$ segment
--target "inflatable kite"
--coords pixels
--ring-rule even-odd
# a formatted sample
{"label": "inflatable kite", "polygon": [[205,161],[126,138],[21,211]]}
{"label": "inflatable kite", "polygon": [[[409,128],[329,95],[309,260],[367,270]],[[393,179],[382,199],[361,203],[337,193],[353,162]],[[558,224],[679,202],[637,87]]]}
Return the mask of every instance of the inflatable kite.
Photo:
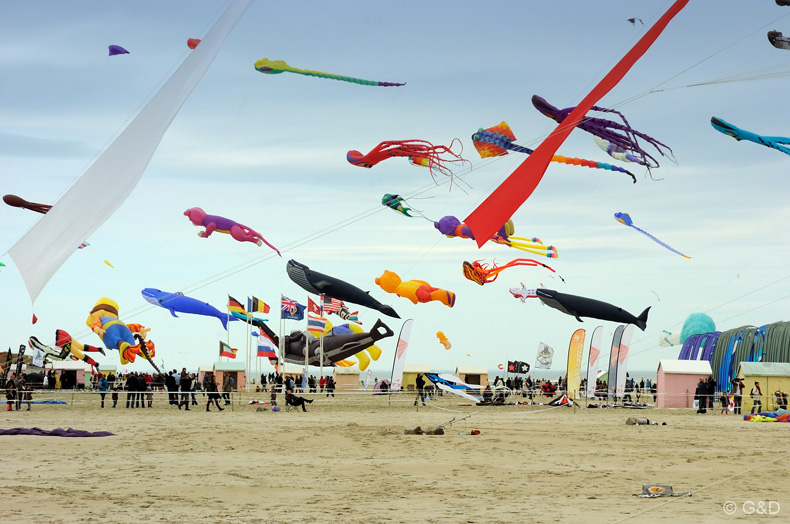
{"label": "inflatable kite", "polygon": [[537,298],[536,289],[527,289],[522,282],[520,288],[510,288],[509,291],[513,297],[519,299],[523,303],[525,303],[527,298]]}
{"label": "inflatable kite", "polygon": [[790,38],[783,36],[782,32],[772,30],[767,33],[768,40],[772,45],[778,49],[785,50],[790,50]]}
{"label": "inflatable kite", "polygon": [[636,230],[643,234],[660,245],[673,252],[680,255],[685,258],[689,259],[690,257],[680,252],[661,241],[647,232],[641,229],[634,225],[632,219],[628,213],[618,212],[614,214],[614,218],[619,222]]}
{"label": "inflatable kite", "polygon": [[187,41],[187,46],[191,49],[195,49],[197,46],[201,41],[200,39],[193,38],[189,38]]}
{"label": "inflatable kite", "polygon": [[445,335],[442,331],[437,331],[436,335],[439,340],[439,341],[444,347],[447,350],[451,349],[452,345],[451,344]]}
{"label": "inflatable kite", "polygon": [[311,270],[308,266],[299,263],[294,260],[289,260],[286,267],[289,278],[308,292],[318,295],[323,294],[332,298],[377,310],[393,318],[400,318],[391,306],[382,304],[372,297],[368,293],[353,285],[331,276]]}
{"label": "inflatable kite", "polygon": [[202,238],[207,238],[214,232],[229,234],[236,240],[241,242],[245,241],[255,243],[260,247],[264,243],[269,247],[282,256],[278,250],[263,238],[260,234],[248,227],[224,217],[212,215],[208,215],[199,207],[187,209],[184,213],[195,226],[204,226],[206,230],[198,232],[198,236]]}
{"label": "inflatable kite", "polygon": [[790,145],[790,138],[786,137],[770,136],[763,136],[741,129],[718,118],[712,116],[711,125],[718,131],[732,137],[739,141],[744,140],[750,141],[782,152],[786,154],[790,154],[790,148],[784,146]]}
{"label": "inflatable kite", "polygon": [[[484,129],[480,129],[472,136],[473,144],[482,158],[507,155],[509,151],[524,153],[528,155],[533,154],[534,150],[512,143],[516,139],[507,123],[503,121],[499,125]],[[620,167],[609,164],[578,158],[571,158],[558,155],[553,155],[550,161],[554,162],[620,172],[628,174],[636,184],[636,177],[628,171]]]}
{"label": "inflatable kite", "polygon": [[[618,111],[593,105],[590,109],[593,111],[616,114],[622,119],[622,123],[600,118],[588,117],[584,118],[575,126],[607,141],[620,151],[632,153],[638,164],[651,168],[659,167],[659,163],[655,157],[645,151],[639,144],[638,139],[641,139],[654,147],[663,156],[667,156],[662,147],[671,154],[672,150],[666,145],[651,137],[632,128],[623,114]],[[533,105],[543,114],[561,124],[565,119],[576,107],[571,107],[563,109],[559,109],[553,106],[540,96],[533,94],[532,101]]]}
{"label": "inflatable kite", "polygon": [[452,178],[452,170],[446,165],[469,162],[459,154],[453,153],[452,148],[457,139],[453,139],[449,146],[436,145],[424,140],[415,139],[411,140],[388,141],[382,142],[364,156],[360,151],[353,150],[347,151],[347,161],[353,165],[362,167],[370,168],[384,160],[394,157],[406,157],[414,165],[428,167],[433,177],[436,172]]}
{"label": "inflatable kite", "polygon": [[427,219],[422,213],[421,211],[407,207],[406,201],[402,196],[395,194],[385,194],[382,198],[381,204],[408,217],[415,217],[408,212],[416,212],[420,216]]}
{"label": "inflatable kite", "polygon": [[673,18],[687,5],[689,0],[676,0],[660,18],[586,96],[540,145],[533,154],[528,156],[489,196],[466,217],[465,222],[475,234],[478,247],[482,247],[501,225],[511,218],[523,203],[527,200],[537,187],[542,179],[553,155],[596,102],[611,91],[655,41]]}
{"label": "inflatable kite", "polygon": [[123,54],[129,54],[129,51],[122,47],[118,45],[109,45],[108,48],[109,52],[109,56],[111,56]]}
{"label": "inflatable kite", "polygon": [[543,303],[564,313],[573,316],[581,322],[581,317],[586,317],[615,322],[635,325],[644,331],[647,325],[647,318],[650,307],[647,308],[637,317],[621,308],[605,302],[584,297],[561,293],[550,289],[538,288],[535,293]]}
{"label": "inflatable kite", "polygon": [[[511,261],[503,265],[498,266],[494,263],[492,268],[489,269],[487,265],[478,261],[471,262],[463,261],[463,271],[465,278],[481,285],[495,281],[501,272],[508,268],[518,266],[541,266],[549,270],[553,273],[557,273],[554,269],[547,265],[531,259],[523,259],[519,258]],[[560,279],[564,282],[564,280],[560,275]]]}
{"label": "inflatable kite", "polygon": [[[356,356],[359,361],[359,370],[366,370],[371,360],[377,360],[381,354],[381,349],[375,345],[377,341],[394,335],[393,331],[385,324],[381,320],[377,320],[370,332],[364,332],[360,327],[353,324],[345,324],[333,327],[328,321],[325,330],[325,335],[321,337],[323,341],[323,365],[345,367],[347,358]],[[283,337],[284,357],[285,362],[305,365],[305,347],[307,346],[308,365],[318,366],[322,364],[320,358],[321,352],[319,339],[309,332],[295,331]],[[274,343],[279,345],[279,339],[274,335]]]}
{"label": "inflatable kite", "polygon": [[433,301],[438,301],[449,307],[453,307],[456,297],[455,293],[438,288],[432,286],[425,281],[417,280],[402,281],[396,273],[386,270],[381,276],[375,279],[376,284],[389,293],[394,293],[401,297],[409,298],[414,304],[421,303],[425,303]]}
{"label": "inflatable kite", "polygon": [[624,162],[641,163],[641,159],[627,151],[626,149],[616,145],[609,141],[593,135],[593,140],[599,147],[601,149],[613,158]]}
{"label": "inflatable kite", "polygon": [[481,400],[474,394],[479,395],[479,391],[483,387],[479,385],[471,385],[464,382],[457,377],[448,373],[437,374],[431,373],[426,373],[425,376],[433,385],[442,390],[462,397],[477,403]]}
{"label": "inflatable kite", "polygon": [[[550,258],[555,258],[558,256],[556,247],[552,246],[544,246],[539,238],[535,238],[513,237],[514,227],[512,220],[508,220],[489,240],[495,243]],[[457,237],[475,239],[470,228],[453,216],[445,216],[438,221],[434,222],[434,227],[447,237]]]}
{"label": "inflatable kite", "polygon": [[639,21],[640,23],[640,24],[644,25],[643,21],[639,18],[628,18],[627,21],[631,23],[631,24],[635,26],[636,21]]}
{"label": "inflatable kite", "polygon": [[264,58],[255,62],[255,69],[260,72],[266,74],[279,74],[285,72],[294,73],[309,76],[332,79],[362,85],[386,87],[399,86],[405,85],[405,83],[398,83],[374,81],[366,80],[334,74],[317,71],[296,68],[289,66],[284,60],[271,60]]}
{"label": "inflatable kite", "polygon": [[103,355],[106,355],[103,348],[80,343],[74,340],[66,331],[58,329],[55,334],[56,341],[54,348],[40,342],[35,336],[31,336],[28,341],[29,348],[41,350],[45,355],[53,360],[63,360],[70,358],[83,361],[92,366],[96,372],[98,369],[98,364],[94,359],[84,354],[91,352],[99,352]]}
{"label": "inflatable kite", "polygon": [[86,320],[86,325],[101,338],[105,346],[109,349],[118,349],[120,357],[120,362],[124,365],[134,361],[138,355],[142,355],[158,372],[159,370],[153,361],[155,354],[155,347],[153,342],[144,340],[150,329],[138,324],[125,324],[118,317],[119,308],[116,302],[106,297],[101,297],[93,308]]}
{"label": "inflatable kite", "polygon": [[186,296],[182,293],[172,293],[166,292],[153,288],[145,288],[141,292],[144,299],[152,304],[160,306],[168,310],[173,317],[177,317],[176,312],[215,317],[222,323],[223,328],[227,330],[227,321],[237,319],[226,312],[222,312],[209,304]]}
{"label": "inflatable kite", "polygon": [[11,194],[3,195],[3,200],[7,205],[37,212],[43,214],[47,213],[51,209],[51,205],[30,202],[20,197]]}

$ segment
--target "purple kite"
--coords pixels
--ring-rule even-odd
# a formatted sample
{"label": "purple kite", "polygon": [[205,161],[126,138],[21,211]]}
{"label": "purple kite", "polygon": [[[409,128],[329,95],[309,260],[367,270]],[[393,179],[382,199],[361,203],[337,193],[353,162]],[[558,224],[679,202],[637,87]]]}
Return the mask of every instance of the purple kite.
{"label": "purple kite", "polygon": [[129,54],[129,51],[122,47],[117,45],[110,45],[108,46],[109,52],[109,56],[112,56],[122,54]]}
{"label": "purple kite", "polygon": [[[632,153],[634,158],[630,160],[650,168],[660,167],[658,161],[651,155],[642,149],[638,142],[639,137],[653,146],[662,156],[666,156],[663,147],[672,155],[672,149],[655,139],[632,128],[623,114],[616,110],[593,105],[591,110],[600,112],[617,114],[624,123],[620,123],[602,118],[585,117],[575,126],[607,141],[612,147],[612,151],[623,153]],[[533,95],[532,100],[533,106],[546,116],[560,123],[576,108],[574,107],[559,109],[553,106],[540,96]]]}
{"label": "purple kite", "polygon": [[81,430],[57,428],[52,430],[44,430],[35,426],[34,428],[18,428],[0,429],[0,435],[19,435],[42,436],[77,437],[95,437],[114,436],[114,434],[108,431],[102,431],[92,432]]}
{"label": "purple kite", "polygon": [[276,252],[281,256],[279,250],[269,243],[258,233],[250,228],[231,219],[219,216],[206,214],[199,206],[185,210],[184,215],[188,217],[193,224],[197,226],[204,226],[206,230],[198,232],[198,236],[202,238],[208,238],[214,231],[229,234],[236,240],[242,242],[246,241],[254,243],[261,247],[264,243]]}

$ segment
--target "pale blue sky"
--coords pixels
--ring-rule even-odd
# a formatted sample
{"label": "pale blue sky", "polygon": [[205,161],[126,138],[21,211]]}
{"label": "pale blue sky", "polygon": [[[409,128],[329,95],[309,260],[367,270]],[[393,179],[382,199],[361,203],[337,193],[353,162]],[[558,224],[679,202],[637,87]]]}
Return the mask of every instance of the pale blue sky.
{"label": "pale blue sky", "polygon": [[[621,174],[552,164],[539,188],[514,217],[517,236],[537,236],[559,248],[560,258],[548,262],[567,280],[564,284],[538,268],[507,269],[495,283],[480,287],[462,277],[463,260],[508,261],[523,253],[491,244],[478,251],[472,241],[444,238],[425,219],[401,217],[378,204],[384,192],[432,198],[411,202],[434,220],[448,214],[464,218],[524,157],[516,155],[482,163],[469,138],[475,130],[507,120],[521,144],[534,147],[554,126],[529,103],[533,93],[562,108],[576,104],[671,3],[627,0],[598,2],[354,2],[254,3],[228,38],[221,52],[172,124],[135,192],[50,281],[33,307],[9,256],[0,255],[1,347],[16,347],[31,335],[52,343],[55,328],[65,329],[88,344],[100,343],[83,322],[97,299],[106,295],[119,302],[121,319],[148,326],[166,368],[212,364],[225,333],[216,319],[183,315],[179,320],[145,302],[139,291],[148,286],[187,294],[223,309],[229,294],[241,300],[252,294],[276,306],[281,292],[304,303],[307,295],[286,277],[285,262],[290,258],[353,283],[415,321],[408,361],[450,370],[460,363],[495,366],[511,358],[533,362],[539,341],[553,346],[561,369],[572,331],[603,324],[605,348],[616,325],[587,318],[581,323],[532,299],[523,305],[507,292],[522,282],[607,301],[637,314],[652,305],[647,330],[633,334],[631,369],[653,369],[660,358],[676,358],[677,350],[656,347],[661,330],[679,329],[687,314],[706,310],[722,329],[787,320],[790,286],[786,233],[790,158],[780,152],[725,137],[709,125],[711,115],[762,135],[790,135],[785,77],[686,88],[681,86],[731,77],[790,71],[790,53],[772,48],[765,35],[770,28],[790,33],[790,10],[768,0],[691,2],[601,105],[621,109],[633,126],[671,146],[679,163],[664,160],[653,181],[637,168],[637,185]],[[43,2],[0,3],[0,191],[43,203],[55,202],[187,54],[186,38],[202,36],[224,2]],[[368,151],[383,140],[412,138],[445,144],[458,137],[475,169],[458,171],[465,184],[433,186],[428,171],[393,158],[367,171],[346,163],[346,150]],[[202,240],[182,212],[193,205],[234,219],[261,232],[284,256],[219,234]],[[457,305],[419,304],[383,292],[372,280],[387,269],[458,293]],[[290,65],[369,79],[408,83],[401,88],[376,88],[287,74],[271,76],[255,72],[253,62],[263,57],[286,60]],[[5,253],[38,218],[38,214],[0,206],[0,253]],[[607,162],[587,133],[576,130],[558,152]],[[630,213],[635,223],[693,259],[685,260],[613,220],[617,211]],[[390,368],[395,338],[382,342],[383,355],[373,370]],[[245,332],[238,323],[231,328],[231,344],[244,347]],[[132,54],[107,57],[108,44],[124,45]],[[360,308],[365,327],[373,326],[378,313]],[[434,336],[442,330],[454,346],[447,352]],[[382,317],[397,334],[400,321]],[[628,17],[642,17],[646,26],[629,24]],[[99,360],[117,364],[117,353]],[[34,310],[40,322],[29,325]],[[146,362],[128,368],[146,370]]]}

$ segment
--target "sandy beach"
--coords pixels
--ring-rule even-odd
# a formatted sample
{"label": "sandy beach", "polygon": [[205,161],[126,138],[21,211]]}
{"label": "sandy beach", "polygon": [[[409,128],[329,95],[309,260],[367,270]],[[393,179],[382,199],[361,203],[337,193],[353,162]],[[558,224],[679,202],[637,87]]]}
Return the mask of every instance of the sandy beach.
{"label": "sandy beach", "polygon": [[[783,424],[748,423],[733,415],[697,415],[694,410],[552,408],[545,406],[480,407],[446,395],[415,409],[412,397],[346,393],[330,399],[318,394],[306,413],[260,411],[246,402],[262,395],[249,392],[236,399],[231,411],[206,413],[204,396],[191,412],[181,412],[157,395],[153,409],[124,409],[122,395],[117,408],[99,409],[98,396],[77,395],[70,405],[33,405],[31,411],[3,412],[2,427],[72,428],[92,431],[109,430],[116,436],[99,438],[2,436],[2,522],[53,523],[177,522],[181,523],[410,522],[720,522],[741,519],[751,522],[781,522],[790,511],[784,454],[788,428]],[[647,483],[671,485],[676,492],[693,491],[692,498],[635,498]],[[406,435],[405,426],[439,426],[456,418],[443,435]],[[624,423],[629,416],[645,417],[667,425],[629,426]],[[737,505],[732,517],[724,511],[727,500]],[[759,501],[765,502],[763,515],[757,514]],[[463,435],[480,429],[480,436]]]}

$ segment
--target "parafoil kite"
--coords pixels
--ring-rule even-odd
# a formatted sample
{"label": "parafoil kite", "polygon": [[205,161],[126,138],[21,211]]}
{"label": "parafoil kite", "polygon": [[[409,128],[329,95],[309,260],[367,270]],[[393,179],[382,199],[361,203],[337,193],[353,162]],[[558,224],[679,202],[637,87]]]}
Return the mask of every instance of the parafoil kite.
{"label": "parafoil kite", "polygon": [[437,331],[436,335],[439,340],[439,341],[444,347],[447,350],[451,349],[452,345],[451,344],[445,335],[442,331]]}
{"label": "parafoil kite", "polygon": [[632,219],[628,213],[618,212],[614,214],[614,218],[619,222],[636,230],[648,237],[660,245],[673,252],[682,256],[687,259],[692,258],[684,254],[671,247],[647,232],[641,229],[634,225]]}
{"label": "parafoil kite", "polygon": [[683,343],[690,337],[697,334],[713,333],[716,329],[715,323],[711,317],[705,313],[697,312],[689,315],[684,322],[680,334],[680,343]]}
{"label": "parafoil kite", "polygon": [[204,226],[206,230],[198,232],[198,236],[202,238],[207,238],[214,232],[229,234],[236,240],[241,242],[245,241],[255,243],[259,246],[266,245],[282,256],[278,249],[273,246],[258,233],[250,228],[235,221],[224,217],[213,215],[208,215],[199,207],[187,209],[184,213],[195,226]]}
{"label": "parafoil kite", "polygon": [[786,154],[790,154],[790,148],[784,146],[790,145],[790,137],[768,136],[759,135],[752,132],[741,129],[718,118],[712,116],[711,125],[718,131],[732,137],[739,141],[744,140],[750,141],[782,152]]}
{"label": "parafoil kite", "polygon": [[567,294],[544,288],[538,288],[535,293],[543,303],[564,313],[573,316],[581,322],[580,316],[615,322],[635,325],[644,331],[646,327],[648,314],[650,307],[647,308],[637,317],[621,308],[605,302],[589,298]]}
{"label": "parafoil kite", "polygon": [[123,54],[129,54],[129,51],[122,47],[118,45],[109,45],[108,48],[109,52],[109,56],[111,56]]}
{"label": "parafoil kite", "polygon": [[640,23],[640,24],[644,25],[643,21],[639,18],[628,18],[627,21],[631,23],[631,24],[635,26],[636,21],[639,21]]}
{"label": "parafoil kite", "polygon": [[145,339],[150,329],[138,324],[126,324],[119,319],[118,314],[119,309],[116,302],[106,297],[101,297],[93,308],[86,320],[86,325],[101,338],[105,347],[119,350],[120,360],[123,365],[134,362],[138,355],[142,355],[158,372],[159,370],[153,360],[155,353],[155,346],[153,342]]}
{"label": "parafoil kite", "polygon": [[75,340],[64,330],[57,329],[55,335],[56,340],[54,348],[39,341],[35,336],[31,336],[28,341],[29,348],[41,350],[48,357],[54,360],[63,360],[70,358],[83,361],[92,366],[94,370],[98,370],[98,363],[92,358],[84,353],[94,352],[98,352],[105,356],[104,349],[86,344],[82,344]]}
{"label": "parafoil kite", "polygon": [[238,320],[226,312],[222,312],[209,304],[186,296],[182,293],[173,293],[165,292],[155,288],[144,288],[141,292],[144,299],[152,304],[160,306],[169,311],[173,317],[177,317],[176,312],[207,316],[217,318],[222,323],[223,328],[227,330],[227,321]]}
{"label": "parafoil kite", "polygon": [[289,278],[308,292],[318,295],[322,294],[342,301],[356,304],[376,310],[394,318],[400,318],[391,306],[382,304],[360,288],[334,277],[312,270],[307,266],[290,259],[286,267]]}
{"label": "parafoil kite", "polygon": [[362,85],[386,87],[399,86],[405,85],[405,83],[398,83],[375,81],[366,80],[334,74],[304,69],[295,68],[289,65],[284,60],[271,60],[264,58],[255,62],[255,69],[261,73],[270,74],[279,74],[285,72],[294,73],[309,76],[332,79]]}
{"label": "parafoil kite", "polygon": [[187,46],[191,49],[195,49],[197,46],[201,41],[200,39],[193,38],[189,38],[187,41]]}
{"label": "parafoil kite", "polygon": [[[654,147],[662,156],[666,156],[665,149],[671,154],[672,150],[666,145],[651,137],[632,128],[623,114],[618,111],[593,105],[590,110],[616,114],[622,119],[622,123],[600,118],[588,117],[584,118],[575,126],[609,142],[617,151],[630,152],[639,164],[651,168],[659,167],[659,163],[655,157],[645,151],[639,144],[638,139],[641,139]],[[543,114],[561,124],[576,107],[560,109],[553,106],[540,96],[533,94],[532,101],[533,105]]]}
{"label": "parafoil kite", "polygon": [[466,159],[452,151],[453,144],[459,139],[453,139],[449,146],[436,145],[424,140],[415,139],[411,140],[398,140],[382,142],[364,156],[360,151],[353,150],[347,151],[347,161],[356,166],[370,168],[382,161],[394,157],[406,157],[414,165],[428,167],[433,177],[437,172],[445,176],[452,177],[452,171],[446,164],[467,163]]}
{"label": "parafoil kite", "polygon": [[[494,263],[492,268],[489,269],[487,264],[476,261],[473,262],[463,261],[463,273],[465,278],[481,285],[495,281],[501,272],[508,268],[519,266],[541,266],[549,270],[553,273],[557,273],[554,269],[547,265],[531,259],[525,259],[519,258],[511,261],[503,265],[498,266]],[[560,279],[565,281],[560,275]]]}
{"label": "parafoil kite", "polygon": [[782,36],[782,32],[772,30],[767,33],[768,40],[772,45],[778,49],[785,50],[790,50],[790,38]]}
{"label": "parafoil kite", "polygon": [[[480,129],[472,136],[473,144],[482,158],[507,155],[509,151],[521,152],[530,155],[534,150],[513,143],[516,138],[508,124],[503,121],[499,125],[484,129]],[[632,177],[634,183],[636,183],[636,177],[628,171],[620,167],[605,163],[578,158],[566,157],[559,155],[553,155],[551,161],[559,163],[582,166],[625,173]]]}
{"label": "parafoil kite", "polygon": [[[539,238],[533,238],[515,237],[511,235],[514,233],[514,226],[512,220],[508,220],[489,240],[495,243],[503,245],[549,258],[555,258],[558,256],[556,247],[552,246],[544,246]],[[444,235],[451,238],[456,237],[475,239],[469,227],[453,216],[445,216],[438,221],[434,222],[434,227]]]}
{"label": "parafoil kite", "polygon": [[536,289],[527,289],[525,285],[522,282],[520,288],[510,288],[509,291],[513,297],[519,299],[523,303],[525,303],[527,298],[537,298]]}
{"label": "parafoil kite", "polygon": [[[377,360],[381,354],[381,349],[375,345],[377,341],[394,335],[393,331],[385,324],[381,320],[377,320],[370,332],[364,332],[361,327],[351,324],[345,324],[333,327],[328,321],[323,338],[323,365],[330,366],[338,365],[344,366],[344,360],[356,355],[360,370],[366,370],[371,360]],[[321,366],[320,355],[320,341],[311,332],[294,331],[289,335],[285,336],[283,342],[285,362],[304,365],[305,361],[305,347],[308,347],[308,365]],[[275,344],[279,344],[279,339],[274,335]]]}
{"label": "parafoil kite", "polygon": [[455,293],[431,286],[429,283],[419,280],[402,281],[399,275],[386,269],[383,274],[375,279],[376,284],[389,293],[394,293],[399,296],[407,298],[415,304],[420,303],[425,303],[433,301],[438,301],[449,307],[453,307],[456,297]]}

